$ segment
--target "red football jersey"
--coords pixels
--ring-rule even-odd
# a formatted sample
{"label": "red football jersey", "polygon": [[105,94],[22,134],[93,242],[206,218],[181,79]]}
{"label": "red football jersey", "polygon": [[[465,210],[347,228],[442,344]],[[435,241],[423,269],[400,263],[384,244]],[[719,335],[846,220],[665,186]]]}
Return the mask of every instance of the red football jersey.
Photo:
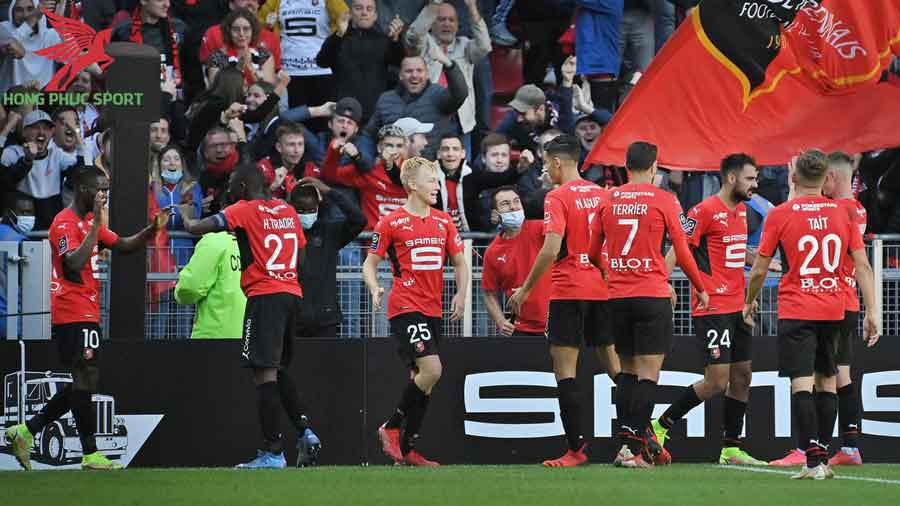
{"label": "red football jersey", "polygon": [[[846,300],[846,311],[852,311],[857,312],[861,309],[857,289],[855,264],[849,254],[847,254],[841,264],[840,271],[840,275],[845,284]],[[864,235],[867,228],[867,212],[865,208],[859,201],[853,198],[835,200],[839,203],[845,206],[851,218],[851,222],[856,225],[856,228]]]}
{"label": "red football jersey", "polygon": [[712,310],[697,310],[698,298],[693,299],[694,304],[692,315],[697,316],[741,312],[744,304],[745,284],[744,267],[746,263],[746,258],[748,231],[746,207],[743,203],[739,203],[734,210],[729,209],[718,195],[713,195],[692,208],[683,224],[684,229],[705,285],[709,288],[709,306]]}
{"label": "red football jersey", "polygon": [[561,185],[546,195],[544,206],[544,234],[555,233],[562,236],[562,247],[552,269],[552,281],[551,300],[606,300],[609,295],[600,270],[592,264],[588,255],[591,242],[591,232],[590,225],[595,216],[596,211],[609,195],[607,191],[595,184],[585,180],[576,180]]}
{"label": "red football jersey", "polygon": [[847,299],[845,283],[841,280],[840,267],[848,252],[864,248],[862,235],[857,227],[853,224],[844,204],[819,196],[808,196],[793,199],[776,207],[769,212],[764,224],[758,253],[769,258],[780,248],[783,268],[778,295],[778,319],[792,319],[814,321],[843,319]]}
{"label": "red football jersey", "polygon": [[242,256],[248,249],[252,258],[246,259],[242,257],[242,266],[246,266],[241,277],[241,287],[247,297],[279,293],[288,293],[303,297],[298,278],[297,260],[300,252],[307,244],[298,215],[294,208],[281,200],[242,200],[222,210],[228,229],[236,232],[239,242],[247,241],[242,249]]}
{"label": "red football jersey", "polygon": [[[504,292],[508,298],[514,289],[523,285],[543,244],[544,239],[542,222],[538,220],[526,220],[518,236],[511,239],[505,239],[499,234],[484,253],[482,284],[484,291]],[[521,332],[535,333],[544,332],[548,315],[550,297],[552,289],[552,276],[546,273],[536,284],[528,298],[524,301],[515,321],[515,328]]]}
{"label": "red football jersey", "polygon": [[446,257],[455,255],[463,251],[463,242],[449,214],[432,208],[427,218],[413,216],[402,207],[381,218],[375,229],[371,244],[371,251],[382,258],[389,257],[392,264],[394,277],[393,284],[388,296],[387,315],[389,319],[404,313],[418,312],[429,317],[440,317],[442,313],[443,271]]}
{"label": "red football jersey", "polygon": [[362,210],[367,220],[364,231],[372,231],[381,218],[402,207],[407,202],[407,193],[401,184],[393,182],[386,172],[383,162],[379,160],[371,172],[360,174],[353,164],[338,166],[341,154],[337,151],[329,147],[322,168],[322,180],[356,188],[360,191],[360,197]]}
{"label": "red football jersey", "polygon": [[99,229],[98,241],[93,250],[90,259],[79,272],[66,272],[63,266],[63,259],[67,253],[75,250],[81,245],[93,226],[93,213],[89,212],[82,220],[71,208],[64,208],[54,219],[49,230],[49,241],[51,246],[52,266],[50,289],[51,295],[51,320],[53,325],[70,323],[91,322],[100,323],[100,314],[99,285],[97,279],[98,252],[100,246],[110,248],[118,241],[118,235],[104,226]]}
{"label": "red football jersey", "polygon": [[690,252],[683,226],[686,221],[679,202],[675,196],[650,184],[636,184],[630,183],[610,190],[608,199],[602,204],[592,225],[595,240],[591,250],[592,259],[599,259],[601,243],[604,239],[608,257],[607,263],[610,299],[642,297],[666,298],[670,296],[667,270],[662,250],[664,239],[668,235],[680,258],[687,258],[687,262],[682,267],[695,288],[705,287]]}

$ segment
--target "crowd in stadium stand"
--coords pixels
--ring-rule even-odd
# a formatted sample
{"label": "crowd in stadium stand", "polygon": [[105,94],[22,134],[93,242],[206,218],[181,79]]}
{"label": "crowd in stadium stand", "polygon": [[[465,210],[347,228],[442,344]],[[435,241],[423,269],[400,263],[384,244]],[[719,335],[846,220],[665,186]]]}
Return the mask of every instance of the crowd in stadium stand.
{"label": "crowd in stadium stand", "polygon": [[[229,172],[241,162],[256,162],[277,196],[289,198],[293,187],[315,177],[358,204],[367,221],[362,230],[371,230],[380,216],[403,204],[406,194],[398,182],[401,161],[418,154],[437,161],[441,168],[439,207],[450,213],[461,231],[496,232],[489,195],[499,186],[516,185],[524,203],[539,201],[549,185],[541,176],[541,144],[564,132],[578,136],[584,158],[628,92],[696,0],[181,0],[4,0],[0,9],[0,89],[8,94],[42,90],[62,65],[35,53],[63,41],[45,11],[85,23],[97,32],[111,28],[111,40],[151,45],[160,51],[163,106],[150,131],[149,189],[152,208],[192,202],[200,216],[222,209]],[[78,164],[93,164],[112,171],[111,132],[103,107],[90,104],[52,108],[10,104],[0,108],[0,141],[3,145],[0,185],[4,195],[4,221],[22,233],[45,229],[72,197],[66,174]],[[871,232],[900,232],[900,208],[893,197],[900,188],[900,151],[858,154],[854,190],[869,210]],[[686,210],[719,189],[718,172],[666,172],[658,184],[677,194]],[[787,172],[783,166],[761,168],[759,195],[775,206],[787,198]],[[79,94],[104,89],[104,74],[93,64],[73,78],[66,91]],[[590,166],[583,176],[604,186],[622,185],[628,177],[621,167]],[[176,266],[186,265],[193,242],[187,238],[171,238]],[[328,198],[330,219],[343,217],[345,207]],[[183,228],[178,214],[167,225],[172,232]],[[16,213],[34,213],[35,219],[22,219]]]}

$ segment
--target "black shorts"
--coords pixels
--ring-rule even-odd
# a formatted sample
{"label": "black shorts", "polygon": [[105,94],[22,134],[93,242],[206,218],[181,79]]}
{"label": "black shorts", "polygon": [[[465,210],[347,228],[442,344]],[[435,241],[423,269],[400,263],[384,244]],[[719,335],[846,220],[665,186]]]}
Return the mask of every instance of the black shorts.
{"label": "black shorts", "polygon": [[693,320],[697,341],[706,357],[707,365],[718,364],[728,364],[752,360],[752,330],[744,321],[742,312],[735,313],[697,316]]}
{"label": "black shorts", "polygon": [[671,302],[669,298],[636,297],[632,298],[611,299],[608,304],[611,317],[612,333],[615,339],[616,353],[623,356],[651,355],[666,354],[671,351],[673,334],[673,315]]}
{"label": "black shorts", "polygon": [[99,324],[94,322],[79,322],[56,325],[52,325],[51,336],[57,345],[62,365],[68,369],[72,369],[79,365],[88,364],[96,364],[100,354],[101,344],[101,329]]}
{"label": "black shorts", "polygon": [[243,366],[256,369],[288,367],[292,358],[296,323],[302,299],[295,295],[287,293],[275,293],[248,297],[245,308],[241,352],[241,361]]}
{"label": "black shorts", "polygon": [[424,315],[418,312],[399,314],[390,320],[390,328],[392,336],[397,346],[398,355],[410,369],[415,369],[415,360],[422,357],[439,354],[439,348],[441,336],[441,319]]}
{"label": "black shorts", "polygon": [[585,300],[551,300],[549,304],[549,311],[546,330],[546,337],[551,344],[563,346],[576,347],[586,346],[590,347],[607,346],[612,345],[613,341],[610,330],[609,313],[607,301]]}
{"label": "black shorts", "polygon": [[841,328],[841,321],[812,321],[787,319],[778,321],[778,330],[779,336],[778,350],[779,376],[793,378],[813,376],[816,372],[827,376],[834,376],[837,371],[837,364],[836,360],[839,336]]}
{"label": "black shorts", "polygon": [[845,311],[845,316],[840,326],[841,326],[838,344],[836,360],[837,365],[842,366],[850,366],[852,361],[854,341],[858,340],[859,312],[853,311]]}

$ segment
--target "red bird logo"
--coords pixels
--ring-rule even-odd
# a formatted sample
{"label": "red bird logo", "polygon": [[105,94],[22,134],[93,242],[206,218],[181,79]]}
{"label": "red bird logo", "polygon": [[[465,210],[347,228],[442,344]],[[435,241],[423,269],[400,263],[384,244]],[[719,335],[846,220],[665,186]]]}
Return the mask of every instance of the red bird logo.
{"label": "red bird logo", "polygon": [[37,51],[34,54],[65,64],[51,79],[44,91],[65,91],[78,74],[87,67],[97,62],[103,71],[115,60],[105,53],[105,45],[110,42],[112,28],[104,29],[98,33],[91,27],[81,22],[55,14],[45,9],[41,9],[61,38],[63,42]]}

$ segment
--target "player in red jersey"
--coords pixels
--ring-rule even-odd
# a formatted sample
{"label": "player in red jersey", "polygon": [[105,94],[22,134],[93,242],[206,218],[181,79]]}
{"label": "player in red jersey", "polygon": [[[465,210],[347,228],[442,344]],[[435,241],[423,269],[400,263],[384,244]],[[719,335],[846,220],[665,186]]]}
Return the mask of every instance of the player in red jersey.
{"label": "player in red jersey", "polygon": [[514,289],[522,286],[544,242],[543,224],[542,220],[527,220],[519,194],[513,186],[505,186],[497,189],[492,198],[493,211],[500,221],[501,231],[484,253],[482,281],[486,309],[504,336],[525,337],[543,337],[546,326],[549,302],[552,289],[551,276],[545,275],[541,277],[528,299],[523,304],[519,314],[512,318],[506,316],[499,301],[499,293],[509,297]]}
{"label": "player in red jersey", "polygon": [[315,465],[321,446],[317,436],[311,430],[305,406],[287,369],[292,358],[294,331],[303,293],[297,276],[306,241],[298,214],[292,206],[281,200],[272,198],[262,175],[253,164],[242,164],[230,176],[228,194],[233,203],[219,213],[201,220],[191,218],[193,212],[186,206],[182,207],[185,229],[196,235],[227,230],[235,232],[241,251],[241,286],[247,298],[245,311],[241,352],[241,363],[252,370],[259,397],[259,415],[263,436],[263,446],[255,460],[237,467],[253,469],[286,467],[280,423],[279,402],[298,431],[298,466]]}
{"label": "player in red jersey", "polygon": [[370,172],[360,173],[354,163],[343,166],[338,166],[342,154],[355,157],[360,156],[355,147],[344,138],[335,138],[328,149],[322,167],[322,179],[327,182],[353,187],[359,190],[362,210],[367,220],[365,231],[372,231],[380,218],[403,206],[407,198],[407,191],[401,183],[400,172],[406,147],[407,139],[402,129],[392,125],[385,125],[378,131],[378,146],[379,158]]}
{"label": "player in red jersey", "polygon": [[614,351],[607,306],[607,287],[600,270],[589,261],[588,252],[591,243],[590,224],[597,209],[607,198],[607,192],[595,184],[582,179],[578,169],[580,144],[576,136],[562,135],[547,143],[543,149],[545,166],[552,181],[560,186],[545,195],[544,242],[531,270],[521,287],[514,291],[508,302],[511,313],[518,315],[546,272],[552,267],[551,277],[552,283],[546,332],[556,379],[560,413],[569,449],[560,458],[544,461],[545,467],[570,467],[587,464],[586,445],[581,426],[581,409],[576,381],[578,357],[582,346],[593,348],[610,377],[616,380],[619,373],[619,363]]}
{"label": "player in red jersey", "polygon": [[[664,446],[669,429],[695,407],[717,395],[724,394],[723,435],[719,464],[764,465],[768,463],[753,458],[741,448],[741,437],[752,375],[752,329],[744,323],[742,313],[745,290],[744,266],[747,260],[747,239],[748,235],[747,212],[744,202],[750,200],[757,187],[758,170],[755,161],[747,154],[732,154],[723,159],[720,169],[722,185],[720,191],[692,208],[682,225],[705,283],[711,289],[709,307],[704,309],[693,308],[692,315],[697,342],[707,359],[703,379],[684,389],[684,393],[652,425],[659,442]],[[665,258],[670,273],[675,264],[675,252],[671,248]]]}
{"label": "player in red jersey", "polygon": [[[710,305],[704,282],[693,258],[682,226],[686,221],[677,198],[651,184],[657,169],[657,147],[649,143],[635,142],[628,147],[626,161],[630,183],[610,190],[610,198],[602,203],[592,224],[590,260],[608,273],[611,323],[617,352],[622,365],[622,373],[617,385],[616,400],[621,446],[613,464],[624,467],[645,468],[657,463],[666,464],[670,459],[668,452],[657,441],[650,426],[655,394],[662,363],[672,344],[672,306],[668,281],[669,273],[661,250],[666,233],[671,238],[677,261],[697,291],[698,309],[703,310]],[[603,257],[604,247],[608,253],[608,264]]]}
{"label": "player in red jersey", "polygon": [[861,234],[844,205],[821,196],[827,170],[827,159],[823,153],[813,150],[802,154],[796,161],[791,179],[795,186],[796,197],[770,211],[765,222],[757,258],[751,271],[743,314],[748,324],[752,324],[752,306],[762,286],[772,257],[777,249],[781,250],[783,270],[778,293],[779,373],[791,379],[794,421],[805,450],[806,463],[801,471],[791,478],[819,480],[834,477],[827,463],[831,436],[837,414],[836,376],[837,370],[837,348],[847,300],[846,286],[841,277],[841,265],[848,250],[856,269],[856,276],[866,304],[865,333],[870,346],[877,341],[879,308],[875,300],[873,273],[866,256]]}
{"label": "player in red jersey", "polygon": [[53,268],[50,287],[51,303],[51,337],[57,343],[62,365],[71,371],[73,381],[70,388],[60,389],[47,403],[40,412],[25,423],[10,427],[5,434],[20,465],[27,470],[31,470],[30,459],[34,435],[38,434],[68,411],[72,411],[82,447],[81,468],[99,470],[122,469],[121,465],[111,462],[98,450],[95,438],[96,414],[91,400],[99,384],[99,360],[101,341],[99,284],[96,279],[100,248],[104,248],[125,253],[131,252],[147,244],[168,221],[168,210],[161,211],[153,217],[153,222],[135,235],[121,237],[107,228],[109,180],[105,173],[95,166],[77,168],[71,176],[75,186],[74,201],[54,218],[49,231]]}
{"label": "player in red jersey", "polygon": [[390,258],[394,276],[392,288],[388,298],[387,315],[400,357],[411,370],[410,381],[405,388],[395,412],[378,430],[385,454],[395,462],[415,466],[437,467],[438,463],[424,458],[415,448],[433,388],[441,376],[442,366],[438,353],[440,344],[444,264],[448,256],[454,267],[457,291],[452,300],[452,322],[463,318],[464,296],[469,280],[469,272],[463,251],[463,242],[449,214],[432,208],[437,201],[438,185],[437,165],[423,158],[415,157],[403,162],[400,178],[409,196],[405,205],[381,218],[375,228],[370,251],[363,265],[364,279],[372,297],[374,311],[379,309],[384,291],[377,281],[377,266],[386,257]]}
{"label": "player in red jersey", "polygon": [[[829,465],[861,465],[862,461],[857,442],[861,422],[859,398],[856,387],[851,380],[850,368],[852,360],[853,341],[858,338],[857,328],[860,308],[854,265],[849,255],[841,264],[841,280],[844,284],[847,304],[841,330],[836,358],[838,367],[837,380],[838,414],[842,446],[829,461]],[[828,170],[823,188],[823,194],[844,205],[861,234],[865,234],[867,226],[867,213],[865,207],[853,196],[852,181],[854,169],[851,157],[841,152],[835,152],[828,155]]]}

